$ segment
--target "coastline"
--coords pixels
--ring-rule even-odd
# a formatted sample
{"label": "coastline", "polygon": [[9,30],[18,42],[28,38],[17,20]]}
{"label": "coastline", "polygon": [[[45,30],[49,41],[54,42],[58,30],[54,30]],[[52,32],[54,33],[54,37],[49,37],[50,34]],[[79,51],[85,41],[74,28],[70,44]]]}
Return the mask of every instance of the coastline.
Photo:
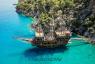
{"label": "coastline", "polygon": [[[16,7],[16,11],[17,11],[17,13],[21,13],[21,15],[26,16],[31,18],[33,22],[32,23],[34,22],[35,18],[32,18],[32,17],[36,17],[38,19],[39,16],[39,19],[43,19],[43,20],[40,20],[46,23],[46,21],[48,21],[48,20],[46,20],[46,18],[51,16],[51,18],[54,18],[55,17],[56,18],[57,16],[54,13],[57,12],[59,16],[58,17],[61,17],[62,16],[62,19],[64,19],[65,18],[65,16],[64,17],[62,15],[65,15],[63,14],[64,11],[62,9],[60,10],[59,8],[56,12],[54,7],[54,9],[52,9],[53,7],[51,9],[49,8],[48,10],[47,8],[43,9],[43,7],[42,8],[43,11],[45,12],[44,15],[39,8],[40,8],[38,4],[40,4],[40,2],[38,2],[38,4],[35,5],[35,4],[33,4],[35,6],[33,7],[34,9],[29,9],[29,6],[25,6],[28,7],[28,8],[24,8],[24,7],[22,7],[20,8],[21,5]],[[78,36],[91,43],[95,43],[95,41],[92,39],[92,37],[89,37],[89,34],[88,37],[85,37],[85,35],[81,35],[77,33]],[[73,14],[74,12],[70,12],[70,10],[68,10],[70,13],[67,14],[71,16],[69,19],[72,19],[73,18],[73,20],[68,20],[68,18],[65,19],[66,22],[67,20],[69,21],[74,21],[74,17],[73,17]],[[83,30],[85,29],[85,24],[83,26],[80,25],[79,29],[80,28],[80,30],[82,29]],[[74,26],[72,24],[74,23],[67,25],[70,28],[71,28],[70,25],[72,25],[72,27]],[[29,3],[32,4],[31,2],[33,1],[28,1],[28,3],[27,4],[29,4]],[[42,4],[45,7],[47,6],[50,7],[50,6],[48,6],[48,4],[46,4],[46,6],[45,6]],[[23,4],[26,4],[24,1]],[[76,26],[74,30],[77,28]],[[58,5],[60,7],[59,5],[60,3]],[[24,11],[23,9],[25,9]],[[33,10],[33,12],[31,12]],[[49,12],[49,13],[46,12]],[[71,13],[73,13],[71,14]],[[34,15],[32,16],[32,15]],[[40,18],[40,17],[42,17]],[[43,18],[43,17],[45,17]],[[84,27],[84,29],[83,28]],[[82,32],[80,31],[80,32]],[[36,1],[35,1],[36,2]],[[46,1],[47,2],[47,1]],[[22,3],[22,2],[21,2]],[[49,3],[50,3],[50,2]],[[45,3],[44,3],[45,4]],[[23,5],[22,5],[23,6]],[[68,6],[69,7],[69,6]],[[28,10],[27,9],[28,9]],[[74,10],[73,10],[74,11]],[[66,12],[66,11],[65,11]],[[31,13],[30,12],[31,12]],[[40,14],[40,15],[39,14]],[[47,14],[48,14],[48,15]],[[46,15],[47,15],[47,16]],[[46,17],[45,16],[46,16]],[[69,22],[70,23],[70,22]],[[88,28],[87,28],[88,29]],[[77,31],[76,31],[77,32]],[[74,32],[73,32],[74,33]],[[89,38],[88,37],[89,37]]]}

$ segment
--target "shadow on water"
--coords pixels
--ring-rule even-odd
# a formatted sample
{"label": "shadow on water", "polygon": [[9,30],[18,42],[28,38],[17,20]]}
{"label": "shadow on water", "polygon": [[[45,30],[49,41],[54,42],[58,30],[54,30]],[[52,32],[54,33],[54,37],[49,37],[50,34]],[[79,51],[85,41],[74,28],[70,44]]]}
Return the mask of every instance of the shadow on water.
{"label": "shadow on water", "polygon": [[24,52],[24,56],[28,58],[31,58],[43,55],[51,55],[55,53],[60,53],[66,51],[68,49],[65,45],[65,47],[53,48],[33,48],[29,49]]}
{"label": "shadow on water", "polygon": [[21,55],[26,58],[35,58],[39,56],[43,56],[48,55],[52,56],[54,54],[59,53],[63,53],[70,50],[70,48],[83,46],[86,45],[90,44],[87,42],[81,42],[79,43],[75,42],[77,43],[72,43],[67,45],[67,46],[56,48],[40,48],[36,47],[27,49],[25,51],[18,53],[16,53],[8,54],[8,56],[12,57]]}
{"label": "shadow on water", "polygon": [[73,38],[80,37],[74,33],[73,32],[71,37]]}
{"label": "shadow on water", "polygon": [[53,55],[55,53],[63,53],[69,49],[70,47],[74,47],[90,44],[86,42],[84,43],[83,41],[83,43],[71,45],[63,47],[55,48],[33,48],[25,50],[23,54],[25,56],[23,57],[30,58],[31,58],[44,55]]}

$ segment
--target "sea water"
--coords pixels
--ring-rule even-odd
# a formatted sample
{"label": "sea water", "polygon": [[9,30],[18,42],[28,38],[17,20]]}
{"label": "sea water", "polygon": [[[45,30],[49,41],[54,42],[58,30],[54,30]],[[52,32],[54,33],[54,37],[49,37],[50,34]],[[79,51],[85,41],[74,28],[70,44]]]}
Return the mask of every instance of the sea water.
{"label": "sea water", "polygon": [[[17,0],[0,0],[0,64],[95,64],[95,45],[87,44],[89,43],[83,40],[70,40],[70,42],[67,46],[62,48],[46,49],[37,48],[31,45],[32,44],[27,44],[26,42],[19,40],[16,38],[21,37],[32,38],[34,34],[35,33],[31,30],[30,25],[32,23],[32,19],[31,18],[20,15],[18,15],[15,11],[15,5],[12,5],[17,3]],[[71,38],[75,38],[78,36],[74,36]]]}

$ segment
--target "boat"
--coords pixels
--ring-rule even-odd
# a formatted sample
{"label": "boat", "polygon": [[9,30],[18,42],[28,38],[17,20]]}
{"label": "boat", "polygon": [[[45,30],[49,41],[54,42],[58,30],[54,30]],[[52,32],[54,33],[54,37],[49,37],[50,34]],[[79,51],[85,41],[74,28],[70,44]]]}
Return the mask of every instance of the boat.
{"label": "boat", "polygon": [[31,39],[21,39],[29,42],[34,46],[35,46],[43,48],[53,48],[57,47],[64,46],[67,44],[68,44],[68,42],[71,36],[71,32],[68,30],[64,24],[66,24],[62,21],[58,22],[56,21],[55,23],[55,20],[51,20],[51,21],[44,25],[41,25],[40,21],[38,21],[31,25],[33,30],[34,27],[35,31],[35,38]]}

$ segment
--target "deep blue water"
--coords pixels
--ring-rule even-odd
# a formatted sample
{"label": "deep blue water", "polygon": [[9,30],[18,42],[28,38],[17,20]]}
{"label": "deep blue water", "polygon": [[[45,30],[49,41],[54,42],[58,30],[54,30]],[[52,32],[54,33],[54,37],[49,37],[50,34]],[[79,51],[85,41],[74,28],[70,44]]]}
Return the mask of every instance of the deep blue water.
{"label": "deep blue water", "polygon": [[[18,2],[15,0],[0,0],[0,64],[95,64],[95,46],[90,44],[85,44],[88,43],[82,40],[71,40],[71,44],[68,44],[67,47],[63,48],[50,49],[46,49],[34,48],[33,47],[31,44],[27,44],[24,42],[16,39],[15,37],[33,37],[31,36],[35,33],[33,32],[32,32],[29,26],[32,21],[32,19],[31,18],[19,15],[15,12],[15,7],[16,6],[12,5]],[[77,37],[76,35],[75,37]]]}

